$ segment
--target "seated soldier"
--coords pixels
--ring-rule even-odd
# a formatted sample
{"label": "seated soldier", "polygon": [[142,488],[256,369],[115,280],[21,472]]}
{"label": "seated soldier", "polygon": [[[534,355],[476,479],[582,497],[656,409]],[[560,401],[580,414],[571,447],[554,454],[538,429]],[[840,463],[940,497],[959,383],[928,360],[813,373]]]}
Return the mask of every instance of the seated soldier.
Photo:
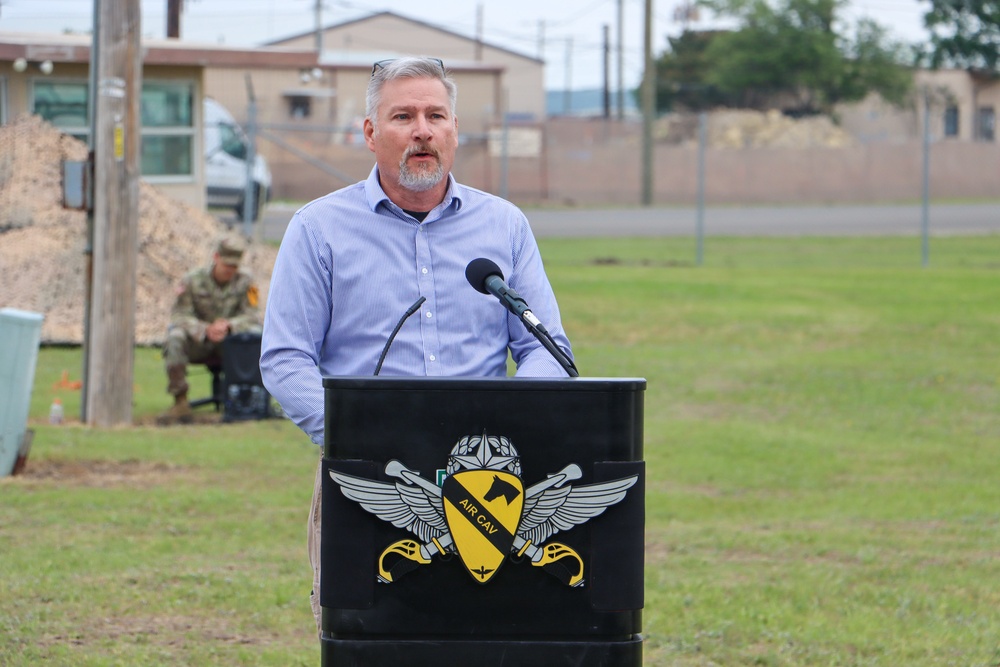
{"label": "seated soldier", "polygon": [[182,280],[172,311],[163,352],[168,380],[167,392],[174,396],[174,405],[159,418],[161,423],[188,423],[192,421],[192,410],[188,400],[187,364],[219,361],[221,342],[231,333],[260,333],[262,329],[258,290],[249,273],[240,270],[239,265],[246,248],[246,243],[242,235],[230,234],[221,239],[213,256],[212,265],[190,271]]}

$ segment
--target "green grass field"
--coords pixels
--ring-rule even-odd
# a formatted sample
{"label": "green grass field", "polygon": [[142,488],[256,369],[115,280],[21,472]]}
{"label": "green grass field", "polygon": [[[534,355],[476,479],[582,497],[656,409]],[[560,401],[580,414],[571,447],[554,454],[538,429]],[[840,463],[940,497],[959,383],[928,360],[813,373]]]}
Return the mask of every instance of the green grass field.
{"label": "green grass field", "polygon": [[[930,266],[923,268],[917,238],[787,239],[708,239],[703,266],[695,267],[693,239],[545,240],[542,249],[583,376],[645,377],[645,457],[647,462],[646,603],[643,618],[646,665],[876,665],[1000,667],[1000,236],[932,238]],[[305,518],[318,450],[283,419],[240,424],[92,429],[75,424],[80,392],[57,387],[63,372],[79,378],[79,349],[41,350],[30,413],[35,439],[26,475],[0,480],[0,665],[318,665],[319,647],[308,606],[310,576],[305,551]],[[135,416],[142,425],[166,406],[165,381],[157,350],[136,350]],[[47,424],[48,405],[61,396],[71,422],[57,427]]]}

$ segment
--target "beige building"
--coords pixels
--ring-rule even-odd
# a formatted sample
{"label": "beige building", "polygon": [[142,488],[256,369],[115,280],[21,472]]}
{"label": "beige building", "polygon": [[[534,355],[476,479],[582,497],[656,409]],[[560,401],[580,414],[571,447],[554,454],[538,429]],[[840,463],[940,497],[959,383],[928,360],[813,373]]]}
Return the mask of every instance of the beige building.
{"label": "beige building", "polygon": [[[297,51],[312,56],[311,62],[299,67],[279,67],[266,62],[250,61],[206,64],[204,80],[206,93],[224,105],[242,122],[248,117],[250,86],[254,92],[257,123],[272,137],[281,134],[298,146],[363,143],[361,132],[365,109],[365,96],[374,61],[392,57],[384,52],[348,55],[325,52],[318,57],[314,51]],[[482,134],[499,122],[497,116],[502,94],[503,67],[488,64],[457,63],[447,66],[459,89],[457,114],[461,134]],[[266,153],[273,149],[265,144],[261,149]]]}
{"label": "beige building", "polygon": [[938,140],[993,143],[997,141],[996,115],[1000,107],[1000,81],[973,71],[954,69],[938,70],[919,70],[915,73],[913,101],[906,109],[892,107],[874,95],[862,103],[842,106],[837,111],[841,127],[864,143],[896,142],[923,138],[925,97],[930,121],[928,129],[932,140]]}
{"label": "beige building", "polygon": [[[494,122],[501,117],[504,108],[518,118],[539,122],[545,119],[544,61],[452,32],[437,26],[389,12],[381,12],[359,19],[329,26],[319,34],[323,61],[330,64],[362,63],[368,65],[369,73],[373,61],[405,55],[423,55],[441,58],[448,69],[455,74],[461,91],[459,116],[460,122],[472,127],[488,118]],[[317,50],[317,36],[315,31],[271,42],[268,46],[276,46]],[[459,77],[465,72],[478,69],[495,73],[497,91],[484,90],[486,83],[472,87]]]}
{"label": "beige building", "polygon": [[[316,65],[315,53],[274,48],[246,50],[188,44],[172,40],[144,40],[143,45],[143,70],[141,99],[142,127],[141,169],[143,179],[157,186],[169,196],[201,208],[205,207],[205,178],[202,99],[205,94],[205,63],[228,68],[237,63],[248,71],[256,67],[285,70],[291,80],[300,69]],[[91,131],[88,117],[90,52],[93,39],[88,35],[0,33],[0,125],[26,114],[38,115],[62,130],[86,142]]]}

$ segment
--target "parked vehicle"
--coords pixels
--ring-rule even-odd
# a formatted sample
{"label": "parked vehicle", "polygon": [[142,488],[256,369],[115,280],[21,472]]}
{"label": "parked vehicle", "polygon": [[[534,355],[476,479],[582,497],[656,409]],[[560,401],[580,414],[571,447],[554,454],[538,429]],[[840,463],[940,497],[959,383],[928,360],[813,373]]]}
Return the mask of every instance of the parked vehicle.
{"label": "parked vehicle", "polygon": [[247,186],[248,171],[251,176],[255,195],[252,216],[253,221],[259,219],[261,208],[271,198],[272,190],[271,174],[265,159],[259,153],[255,153],[252,170],[248,170],[247,161],[249,142],[243,130],[229,111],[216,100],[206,97],[204,101],[204,141],[206,196],[207,205],[212,208],[232,208],[242,220]]}

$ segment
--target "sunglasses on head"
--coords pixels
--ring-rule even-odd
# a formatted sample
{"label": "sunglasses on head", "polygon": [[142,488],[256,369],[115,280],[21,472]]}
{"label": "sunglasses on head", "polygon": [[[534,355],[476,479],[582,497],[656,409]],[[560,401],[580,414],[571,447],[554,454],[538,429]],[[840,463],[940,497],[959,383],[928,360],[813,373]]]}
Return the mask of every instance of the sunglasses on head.
{"label": "sunglasses on head", "polygon": [[[384,60],[376,61],[373,65],[371,76],[374,76],[377,71],[385,67],[398,59],[386,59]],[[443,74],[446,71],[442,60],[438,58],[429,58],[427,59],[437,64],[441,69]]]}

